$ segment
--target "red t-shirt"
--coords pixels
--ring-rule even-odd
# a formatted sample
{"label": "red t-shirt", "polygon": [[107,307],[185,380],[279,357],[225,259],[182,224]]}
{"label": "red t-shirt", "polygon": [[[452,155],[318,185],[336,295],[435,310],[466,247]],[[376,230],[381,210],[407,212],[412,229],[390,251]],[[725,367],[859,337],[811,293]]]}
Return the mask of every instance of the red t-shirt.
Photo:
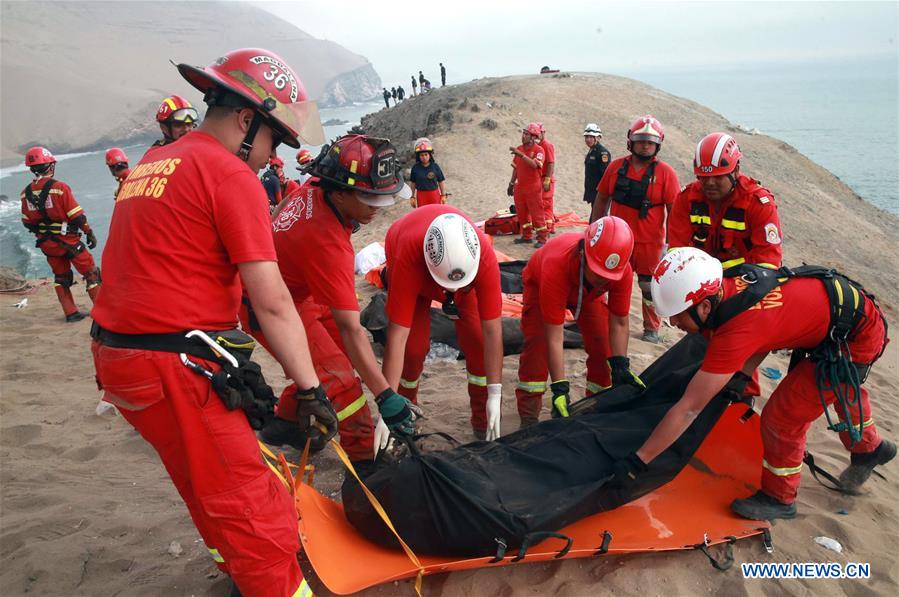
{"label": "red t-shirt", "polygon": [[[583,233],[569,232],[555,237],[549,240],[544,247],[536,251],[530,259],[523,273],[526,301],[530,299],[531,293],[538,293],[541,312],[544,322],[550,325],[560,325],[564,323],[566,309],[575,310],[578,300],[581,259],[578,242],[583,239]],[[614,316],[628,316],[633,282],[633,271],[629,263],[622,278],[616,281],[607,281],[602,288],[589,288],[585,280],[583,302],[598,300],[607,292],[609,310]]]}
{"label": "red t-shirt", "polygon": [[441,214],[452,213],[461,215],[472,224],[478,236],[481,249],[479,267],[472,288],[476,295],[479,315],[482,321],[492,320],[502,316],[502,300],[498,262],[489,239],[472,221],[466,214],[452,206],[444,205],[427,205],[414,210],[393,223],[386,234],[385,247],[387,261],[388,293],[386,309],[389,320],[405,327],[411,327],[416,303],[420,296],[442,302],[445,298],[445,290],[434,281],[426,265],[423,248],[425,235],[432,221]]}
{"label": "red t-shirt", "polygon": [[[70,187],[63,182],[57,181],[50,190],[44,205],[48,218],[54,222],[67,222],[76,217],[83,214],[83,210],[75,199]],[[21,195],[21,211],[23,224],[38,224],[43,220],[43,216],[39,209],[27,201],[24,189]],[[35,180],[29,185],[33,193],[37,198],[50,177],[43,177]],[[72,234],[81,235],[76,229]]]}
{"label": "red t-shirt", "polygon": [[285,184],[285,189],[283,192],[284,199],[299,189],[301,185],[297,182],[291,179],[287,179],[286,186]]}
{"label": "red t-shirt", "polygon": [[102,327],[117,333],[170,333],[193,329],[218,330],[235,328],[240,303],[241,287],[236,264],[255,261],[276,261],[266,195],[255,173],[235,155],[229,152],[214,138],[200,131],[195,131],[178,141],[147,153],[135,167],[118,195],[103,256],[103,288],[91,315]]}
{"label": "red t-shirt", "polygon": [[[626,158],[622,157],[612,161],[607,168],[597,188],[598,192],[610,198],[611,203],[610,214],[624,219],[632,229],[637,243],[652,243],[662,245],[665,241],[665,207],[654,207],[649,210],[646,218],[640,219],[638,210],[612,200],[619,169]],[[653,179],[650,182],[647,192],[647,197],[652,204],[672,204],[680,191],[680,187],[677,175],[673,168],[656,157],[656,165]],[[627,177],[632,180],[640,181],[645,173],[645,168],[635,171],[633,160],[629,160]]]}
{"label": "red t-shirt", "polygon": [[[701,369],[710,373],[729,374],[740,370],[748,358],[757,353],[778,349],[815,348],[824,338],[830,323],[829,301],[823,284],[820,280],[796,278],[773,290],[758,304],[713,331],[704,333],[710,340]],[[883,340],[883,323],[872,302],[866,299],[865,310],[867,319],[849,345],[854,362],[867,363],[880,353]],[[728,298],[745,288],[745,282],[738,278],[724,278],[724,299]]]}
{"label": "red t-shirt", "polygon": [[296,302],[300,302],[311,295],[316,303],[335,309],[358,311],[359,307],[355,289],[354,266],[354,250],[351,242],[352,226],[339,220],[336,214],[324,201],[324,192],[318,187],[306,185],[301,188],[297,185],[298,191],[288,197],[272,223],[274,243],[282,276]]}
{"label": "red t-shirt", "polygon": [[542,191],[542,171],[545,158],[545,153],[543,147],[538,143],[532,143],[530,147],[521,145],[516,148],[530,158],[537,161],[539,166],[538,168],[533,168],[517,155],[514,156],[512,164],[516,172],[517,183],[523,187],[535,187],[540,186]]}
{"label": "red t-shirt", "polygon": [[[541,175],[544,176],[546,175],[546,165],[550,163],[555,163],[555,153],[554,146],[549,140],[545,139],[539,143],[544,148],[545,159],[544,166],[541,170]],[[552,179],[554,182],[555,178],[553,173]]]}

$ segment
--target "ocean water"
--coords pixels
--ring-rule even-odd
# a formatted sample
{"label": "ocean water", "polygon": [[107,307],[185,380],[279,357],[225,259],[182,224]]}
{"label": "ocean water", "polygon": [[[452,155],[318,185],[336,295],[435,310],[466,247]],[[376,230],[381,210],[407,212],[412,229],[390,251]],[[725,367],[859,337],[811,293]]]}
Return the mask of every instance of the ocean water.
{"label": "ocean water", "polygon": [[[694,100],[720,113],[731,122],[782,139],[836,175],[865,200],[899,216],[899,69],[896,56],[877,60],[858,60],[841,63],[742,66],[738,68],[716,68],[622,72],[616,73],[644,81],[667,92]],[[50,275],[50,271],[33,238],[20,224],[19,192],[32,178],[23,165],[0,170],[0,193],[9,197],[0,202],[0,264],[12,266],[29,277]],[[105,166],[102,151],[58,157],[57,177],[70,185],[96,231],[100,245],[93,253],[99,260],[111,216],[115,183]],[[329,139],[344,133],[367,113],[378,110],[382,104],[374,102],[320,111],[323,122],[334,119],[347,122],[324,127]],[[134,164],[145,149],[144,145],[124,148]],[[293,163],[294,152],[284,147],[281,153],[287,163]]]}

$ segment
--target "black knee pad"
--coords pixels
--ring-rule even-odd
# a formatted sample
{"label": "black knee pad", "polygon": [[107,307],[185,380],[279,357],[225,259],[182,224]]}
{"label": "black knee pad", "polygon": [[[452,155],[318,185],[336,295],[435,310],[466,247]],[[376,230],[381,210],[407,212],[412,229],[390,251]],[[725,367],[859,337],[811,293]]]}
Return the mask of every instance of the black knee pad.
{"label": "black knee pad", "polygon": [[651,285],[652,275],[642,275],[638,274],[638,284],[643,298],[650,301],[652,300],[651,291]]}
{"label": "black knee pad", "polygon": [[56,274],[54,278],[54,283],[59,286],[68,288],[74,284],[74,276],[71,270],[64,274]]}
{"label": "black knee pad", "polygon": [[83,275],[83,279],[88,286],[96,285],[101,283],[101,278],[100,269],[95,267],[95,268],[87,272]]}

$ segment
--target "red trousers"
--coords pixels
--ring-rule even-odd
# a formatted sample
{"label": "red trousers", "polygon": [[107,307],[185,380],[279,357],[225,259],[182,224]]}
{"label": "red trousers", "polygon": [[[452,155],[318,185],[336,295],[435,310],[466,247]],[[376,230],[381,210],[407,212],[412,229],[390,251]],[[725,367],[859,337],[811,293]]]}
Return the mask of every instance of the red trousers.
{"label": "red trousers", "polygon": [[[455,294],[455,303],[459,310],[460,318],[454,322],[458,343],[466,359],[468,395],[470,399],[471,417],[470,421],[473,429],[479,431],[487,431],[486,405],[487,395],[483,336],[476,295],[472,292]],[[426,357],[430,348],[430,298],[418,297],[413,320],[406,346],[401,380],[398,392],[413,402],[417,403],[418,388]]]}
{"label": "red trousers", "polygon": [[642,306],[643,326],[645,331],[657,331],[661,325],[661,319],[655,311],[650,290],[651,277],[656,266],[662,258],[663,244],[636,242],[631,259],[631,264],[638,277],[638,284],[640,288],[642,297]]}
{"label": "red trousers", "polygon": [[[516,396],[519,415],[523,418],[538,418],[541,410],[543,395],[547,388],[548,367],[547,354],[547,342],[544,329],[544,323],[539,304],[539,291],[532,284],[525,284],[521,327],[524,337],[524,346],[520,358]],[[585,297],[577,322],[581,331],[587,358],[587,379],[585,395],[591,395],[611,385],[610,370],[606,361],[610,355],[608,322],[609,312],[606,303],[599,297],[588,301]]]}
{"label": "red trousers", "polygon": [[[295,305],[303,323],[313,364],[317,375],[338,416],[340,443],[352,460],[370,460],[373,455],[373,421],[361,384],[345,351],[338,328],[329,308],[318,304],[309,298]],[[295,396],[297,389],[296,384],[290,384],[282,391],[276,410],[278,416],[284,420],[296,421],[297,402]],[[270,352],[270,347],[262,331],[251,329],[246,305],[242,305],[240,313],[241,326]]]}
{"label": "red trousers", "polygon": [[539,180],[536,184],[524,186],[519,182],[515,184],[513,196],[516,212],[521,229],[522,238],[533,239],[535,232],[538,241],[545,242],[548,237],[543,200],[542,184]]}
{"label": "red trousers", "polygon": [[[815,380],[815,364],[806,358],[789,372],[772,394],[761,413],[761,431],[764,454],[761,485],[764,492],[784,503],[794,503],[799,489],[802,464],[806,446],[806,434],[813,421],[819,418],[824,411]],[[867,390],[862,386],[861,395],[863,435],[861,441],[850,447],[850,435],[845,432],[840,433],[840,439],[848,451],[855,453],[868,453],[877,449],[881,441],[873,422]],[[853,425],[858,425],[858,406],[849,410]],[[831,392],[824,395],[828,404],[832,404],[836,397]],[[842,409],[837,408],[838,416],[843,420]]]}
{"label": "red trousers", "polygon": [[[284,486],[262,461],[256,437],[241,410],[227,410],[207,379],[191,371],[180,362],[178,354],[141,350],[111,348],[94,341],[92,347],[97,379],[105,391],[104,399],[116,405],[123,416],[155,449],[187,507],[199,533],[220,569],[229,574],[245,596],[291,596],[306,586],[296,556],[299,549],[297,515],[292,498]],[[193,359],[208,369],[217,370],[216,364],[200,359]]]}
{"label": "red trousers", "polygon": [[[70,315],[78,311],[70,287],[74,281],[71,272],[73,266],[84,278],[87,292],[92,302],[95,300],[100,286],[99,272],[90,253],[86,248],[71,258],[69,251],[54,240],[45,240],[40,246],[55,277],[54,282],[54,288],[65,315]],[[62,237],[59,238],[68,245],[74,246],[78,244],[79,240],[66,240]]]}
{"label": "red trousers", "polygon": [[416,192],[417,207],[426,206],[424,205],[440,204],[441,200],[441,194],[439,189],[429,190],[424,190],[418,189]]}
{"label": "red trousers", "polygon": [[551,180],[550,189],[551,190],[542,192],[542,199],[544,211],[544,219],[549,233],[553,233],[556,216],[554,210],[554,197],[555,181]]}

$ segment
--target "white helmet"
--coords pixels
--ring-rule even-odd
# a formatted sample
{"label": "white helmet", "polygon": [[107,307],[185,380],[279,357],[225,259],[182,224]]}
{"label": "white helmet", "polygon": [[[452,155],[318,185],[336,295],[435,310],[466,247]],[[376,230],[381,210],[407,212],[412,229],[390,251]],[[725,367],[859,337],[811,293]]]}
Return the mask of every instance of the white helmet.
{"label": "white helmet", "polygon": [[656,267],[651,280],[651,295],[658,316],[667,317],[679,314],[705,299],[718,293],[722,285],[723,273],[721,262],[699,249],[691,247],[680,247],[672,250],[666,254]]}
{"label": "white helmet", "polygon": [[478,271],[481,247],[475,228],[463,216],[456,213],[446,213],[438,216],[432,221],[425,234],[423,248],[425,260],[430,274],[441,287],[451,291],[464,287],[472,282]]}
{"label": "white helmet", "polygon": [[601,129],[599,125],[595,123],[588,123],[584,130],[584,136],[602,137],[602,133]]}

